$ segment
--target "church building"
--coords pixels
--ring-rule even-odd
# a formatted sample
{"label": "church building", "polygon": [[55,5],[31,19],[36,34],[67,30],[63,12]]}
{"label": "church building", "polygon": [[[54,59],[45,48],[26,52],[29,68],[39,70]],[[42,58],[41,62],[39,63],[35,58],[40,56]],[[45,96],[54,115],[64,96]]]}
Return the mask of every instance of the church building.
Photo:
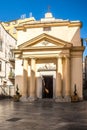
{"label": "church building", "polygon": [[80,29],[82,25],[83,24],[79,21],[72,21],[54,18],[51,12],[46,12],[44,18],[42,18],[38,21],[33,18],[32,19],[31,21],[26,21],[28,22],[21,23],[16,27],[17,33],[17,45],[15,50],[14,48],[15,60],[15,87],[18,85],[19,90],[22,96],[21,99],[23,101],[33,101],[37,99],[53,99],[58,102],[66,102],[71,101],[71,98],[74,94],[74,90],[78,94],[79,100],[83,100],[83,91],[82,70],[82,60],[84,48],[81,41],[80,34]]}

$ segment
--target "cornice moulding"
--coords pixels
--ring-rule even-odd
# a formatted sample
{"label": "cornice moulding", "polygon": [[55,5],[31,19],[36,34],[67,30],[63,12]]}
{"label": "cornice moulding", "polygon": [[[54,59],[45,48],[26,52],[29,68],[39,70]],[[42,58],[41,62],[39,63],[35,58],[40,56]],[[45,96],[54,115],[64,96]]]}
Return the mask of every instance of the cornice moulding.
{"label": "cornice moulding", "polygon": [[63,26],[74,27],[79,26],[77,27],[82,27],[82,23],[79,21],[77,22],[73,21],[75,22],[71,21],[64,21],[60,22],[61,21],[57,22],[48,22],[50,23],[47,22],[43,23],[39,22],[26,24],[20,26],[20,25],[15,28],[18,30],[22,30],[26,31],[27,28],[39,28],[46,27],[50,27]]}

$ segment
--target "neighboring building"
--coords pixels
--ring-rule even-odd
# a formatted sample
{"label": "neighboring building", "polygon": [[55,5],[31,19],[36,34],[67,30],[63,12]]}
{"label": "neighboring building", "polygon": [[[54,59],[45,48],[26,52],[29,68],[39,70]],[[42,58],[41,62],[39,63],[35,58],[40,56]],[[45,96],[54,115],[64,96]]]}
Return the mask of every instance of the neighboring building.
{"label": "neighboring building", "polygon": [[17,32],[15,28],[17,26],[20,24],[29,22],[30,20],[30,22],[35,20],[34,17],[29,17],[31,18],[22,18],[15,20],[7,22],[2,22],[2,24],[7,32],[13,37],[16,39],[17,39]]}
{"label": "neighboring building", "polygon": [[14,49],[16,45],[16,41],[5,29],[2,24],[1,22],[0,24],[0,95],[3,94],[9,95],[7,94],[11,93],[9,94],[14,94],[13,87],[14,89],[14,77],[15,79],[14,70],[14,64],[15,66],[14,62],[15,64],[14,60],[14,56],[12,52],[11,53],[11,49]]}
{"label": "neighboring building", "polygon": [[83,65],[83,88],[86,89],[87,89],[87,55],[85,58],[84,56]]}
{"label": "neighboring building", "polygon": [[26,22],[29,21],[27,22],[32,21],[36,20],[32,17],[28,18],[22,17],[22,18],[15,20],[7,22],[0,22],[0,95],[14,95],[15,91],[14,85],[15,83],[15,60],[14,55],[12,51],[12,48],[13,50],[16,46],[17,38],[17,30],[16,32],[15,26],[17,26],[17,25],[22,23],[24,22],[28,23]]}
{"label": "neighboring building", "polygon": [[74,94],[75,84],[76,86],[77,93],[81,101],[83,98],[83,88],[82,67],[82,59],[84,48],[82,45],[80,35],[80,28],[82,25],[80,21],[72,21],[59,19],[55,19],[50,12],[49,12],[45,14],[45,18],[43,18],[39,21],[29,21],[20,24],[16,27],[17,33],[17,46],[15,50],[14,48],[15,58],[15,86],[18,85],[20,93],[22,94],[22,96],[21,100],[25,101],[26,100],[34,100],[37,98],[52,98],[57,100],[55,101],[71,101],[71,96]]}

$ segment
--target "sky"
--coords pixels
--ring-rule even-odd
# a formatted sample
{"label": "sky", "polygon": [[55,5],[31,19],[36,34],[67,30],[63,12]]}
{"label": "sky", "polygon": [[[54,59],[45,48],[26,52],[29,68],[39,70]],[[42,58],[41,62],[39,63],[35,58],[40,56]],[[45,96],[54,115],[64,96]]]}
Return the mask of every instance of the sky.
{"label": "sky", "polygon": [[[87,0],[0,0],[0,21],[6,22],[14,20],[21,18],[22,15],[26,15],[27,19],[29,17],[32,12],[32,16],[37,20],[41,20],[39,19],[43,18],[45,13],[48,12],[48,7],[50,7],[49,9],[51,13],[52,13],[54,17],[58,19],[62,19],[67,20],[67,19],[73,21],[77,20],[81,21],[83,26],[82,25],[81,32],[81,38],[85,39],[84,40],[84,46],[86,46],[85,38],[87,38]],[[85,49],[84,54],[85,55],[87,55],[87,49]]]}

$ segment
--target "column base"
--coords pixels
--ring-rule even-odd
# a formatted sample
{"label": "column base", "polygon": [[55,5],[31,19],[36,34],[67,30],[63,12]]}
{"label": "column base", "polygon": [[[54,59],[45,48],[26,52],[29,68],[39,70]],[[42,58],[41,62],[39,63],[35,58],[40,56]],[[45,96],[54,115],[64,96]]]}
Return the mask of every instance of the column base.
{"label": "column base", "polygon": [[79,97],[79,101],[83,101],[83,97]]}
{"label": "column base", "polygon": [[26,96],[22,96],[20,99],[21,102],[28,102],[28,98]]}
{"label": "column base", "polygon": [[65,102],[71,102],[71,97],[69,96],[65,96],[64,99]]}
{"label": "column base", "polygon": [[55,101],[56,102],[63,102],[63,98],[64,97],[60,96],[56,98]]}
{"label": "column base", "polygon": [[56,98],[55,101],[56,102],[71,102],[71,97],[70,96],[66,96],[64,97],[60,96]]}
{"label": "column base", "polygon": [[28,101],[31,102],[33,102],[37,100],[37,98],[35,97],[28,97]]}
{"label": "column base", "polygon": [[73,102],[76,102],[83,101],[83,98],[82,97],[78,97],[78,95],[73,95],[71,98],[72,103]]}

